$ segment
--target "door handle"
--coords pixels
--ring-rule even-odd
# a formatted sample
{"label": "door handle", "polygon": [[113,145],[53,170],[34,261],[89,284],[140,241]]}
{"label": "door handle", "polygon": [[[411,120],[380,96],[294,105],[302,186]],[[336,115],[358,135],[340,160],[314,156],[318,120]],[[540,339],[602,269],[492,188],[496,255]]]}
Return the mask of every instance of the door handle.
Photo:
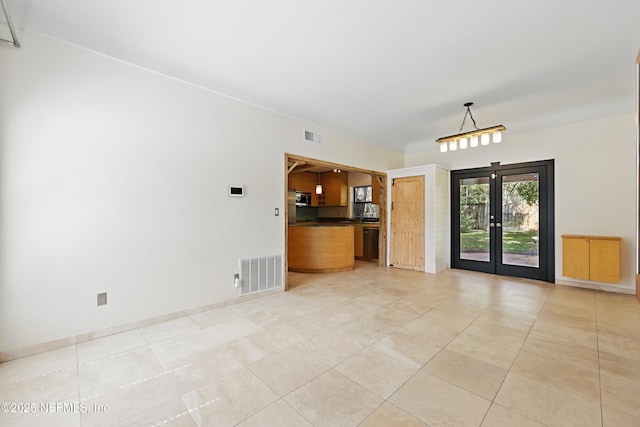
{"label": "door handle", "polygon": [[496,223],[496,227],[500,228],[501,226],[502,228],[502,224],[500,223]]}
{"label": "door handle", "polygon": [[490,223],[489,225],[490,227],[494,227],[496,225],[494,223]]}

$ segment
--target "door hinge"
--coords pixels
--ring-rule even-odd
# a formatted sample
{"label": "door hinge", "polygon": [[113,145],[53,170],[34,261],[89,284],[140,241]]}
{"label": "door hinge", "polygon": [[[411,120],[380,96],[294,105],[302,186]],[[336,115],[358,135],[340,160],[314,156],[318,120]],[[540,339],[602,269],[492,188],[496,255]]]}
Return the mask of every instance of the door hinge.
{"label": "door hinge", "polygon": [[392,202],[391,206],[391,210],[395,209],[394,208],[394,202]]}

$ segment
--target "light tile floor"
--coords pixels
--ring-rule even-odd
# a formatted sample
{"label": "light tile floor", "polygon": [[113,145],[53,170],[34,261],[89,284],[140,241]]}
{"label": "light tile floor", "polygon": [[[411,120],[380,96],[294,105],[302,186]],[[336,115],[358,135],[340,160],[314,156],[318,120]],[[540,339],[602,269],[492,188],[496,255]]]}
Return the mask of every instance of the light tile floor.
{"label": "light tile floor", "polygon": [[[385,268],[359,262],[353,272],[322,275],[289,274],[290,291],[0,364],[0,402],[35,403],[35,415],[0,411],[0,427],[15,426],[358,426],[640,426],[640,305],[633,296],[598,292],[533,281],[454,270],[435,275]],[[50,404],[48,415],[41,404]]]}

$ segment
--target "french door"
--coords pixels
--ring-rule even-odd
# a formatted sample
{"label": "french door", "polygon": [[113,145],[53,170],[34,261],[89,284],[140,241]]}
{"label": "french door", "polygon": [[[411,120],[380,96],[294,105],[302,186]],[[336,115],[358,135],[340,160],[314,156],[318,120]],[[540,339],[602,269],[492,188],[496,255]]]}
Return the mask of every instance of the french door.
{"label": "french door", "polygon": [[554,243],[553,160],[507,165],[493,163],[491,167],[452,171],[452,267],[483,272],[555,282]]}

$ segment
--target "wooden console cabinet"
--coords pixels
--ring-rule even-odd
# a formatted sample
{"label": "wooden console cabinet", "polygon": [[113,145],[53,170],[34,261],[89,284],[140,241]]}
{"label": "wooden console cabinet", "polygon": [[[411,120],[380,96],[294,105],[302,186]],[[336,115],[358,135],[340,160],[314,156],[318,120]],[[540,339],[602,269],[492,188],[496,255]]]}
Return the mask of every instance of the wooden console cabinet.
{"label": "wooden console cabinet", "polygon": [[563,246],[562,250],[563,258],[563,275],[569,277],[586,280],[613,283],[619,283],[620,279],[620,237],[587,236],[581,235],[562,235]]}

